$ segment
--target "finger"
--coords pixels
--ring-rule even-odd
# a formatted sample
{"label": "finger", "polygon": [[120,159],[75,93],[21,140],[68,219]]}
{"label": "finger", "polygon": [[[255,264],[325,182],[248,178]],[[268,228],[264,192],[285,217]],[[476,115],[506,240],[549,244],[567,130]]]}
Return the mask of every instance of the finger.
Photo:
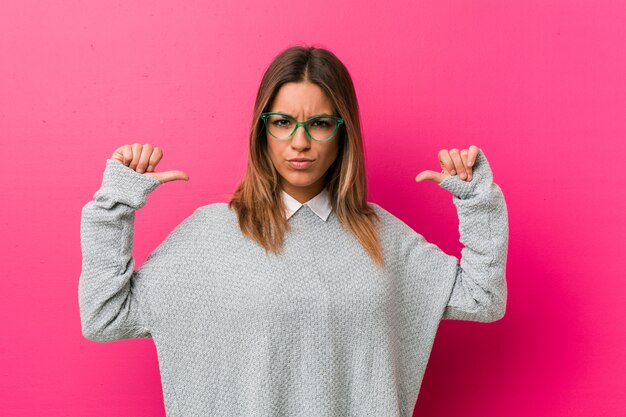
{"label": "finger", "polygon": [[153,148],[150,144],[144,144],[142,148],[142,149],[139,161],[137,166],[136,171],[140,173],[144,173],[145,172],[149,162],[150,155],[152,154]]}
{"label": "finger", "polygon": [[454,164],[447,149],[443,149],[439,151],[438,156],[441,165],[443,169],[450,173],[450,175],[455,175],[456,173],[454,169]]}
{"label": "finger", "polygon": [[471,181],[472,177],[472,168],[469,164],[469,153],[468,149],[464,149],[460,151],[461,155],[461,158],[465,166],[467,177],[466,181]]}
{"label": "finger", "polygon": [[153,172],[157,165],[159,163],[163,156],[163,152],[162,152],[161,148],[155,146],[150,157],[149,164],[147,170],[149,172]]}
{"label": "finger", "polygon": [[476,160],[477,156],[481,149],[474,145],[471,145],[469,149],[468,156],[469,163],[468,161],[469,167],[473,167]]}
{"label": "finger", "polygon": [[415,177],[415,182],[419,182],[427,180],[435,182],[439,184],[447,175],[445,174],[430,170],[425,170],[421,172]]}
{"label": "finger", "polygon": [[455,169],[461,179],[465,180],[467,177],[466,169],[461,157],[459,149],[455,148],[454,148],[449,151],[449,153],[454,163]]}
{"label": "finger", "polygon": [[135,143],[131,145],[132,151],[132,159],[129,165],[130,169],[134,169],[137,167],[142,151],[142,145],[138,143]]}
{"label": "finger", "polygon": [[185,172],[178,170],[171,170],[173,171],[168,171],[156,173],[146,173],[146,175],[152,176],[158,180],[162,183],[164,183],[176,180],[182,180],[189,181],[189,176]]}
{"label": "finger", "polygon": [[112,159],[116,160],[122,164],[127,166],[130,161],[132,158],[132,152],[129,146],[130,145],[122,145],[114,151],[111,157],[111,159]]}
{"label": "finger", "polygon": [[122,147],[123,161],[124,166],[128,166],[132,160],[132,149],[130,145],[127,144]]}
{"label": "finger", "polygon": [[120,146],[112,153],[111,158],[123,164],[124,160],[123,152],[123,146]]}

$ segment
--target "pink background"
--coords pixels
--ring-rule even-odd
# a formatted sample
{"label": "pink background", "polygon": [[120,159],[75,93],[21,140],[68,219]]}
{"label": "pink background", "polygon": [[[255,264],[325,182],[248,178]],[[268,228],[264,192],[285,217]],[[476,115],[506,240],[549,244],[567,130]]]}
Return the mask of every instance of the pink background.
{"label": "pink background", "polygon": [[437,150],[474,144],[484,149],[507,201],[511,225],[508,268],[509,298],[505,319],[491,324],[445,321],[441,324],[416,408],[415,416],[618,416],[626,411],[626,322],[624,315],[625,170],[626,98],[626,7],[622,1],[400,1],[383,3],[365,0],[302,2],[280,1],[3,1],[0,6],[0,176],[1,180],[0,377],[0,414],[10,416],[164,416],[156,349],[150,339],[99,344],[81,336],[77,292],[81,263],[79,229],[81,209],[99,187],[106,160],[117,146],[137,141],[163,147],[165,156],[159,170],[182,169],[191,179],[162,185],[137,214],[134,255],[138,266],[178,223],[199,206],[228,199],[244,172],[252,104],[263,70],[278,52],[298,42],[330,48],[348,67],[354,79],[362,113],[371,201],[382,205],[450,254],[460,257],[457,216],[449,194],[432,183],[415,184],[414,178],[422,169],[437,169]]}

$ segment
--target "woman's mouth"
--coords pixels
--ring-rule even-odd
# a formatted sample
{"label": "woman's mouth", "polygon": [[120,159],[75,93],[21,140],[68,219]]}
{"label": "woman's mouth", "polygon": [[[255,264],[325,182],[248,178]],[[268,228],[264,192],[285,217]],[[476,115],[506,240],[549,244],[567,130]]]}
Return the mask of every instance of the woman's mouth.
{"label": "woman's mouth", "polygon": [[294,169],[303,170],[301,169],[306,169],[311,166],[314,161],[315,160],[297,160],[293,159],[295,160],[288,160],[287,162],[290,167]]}

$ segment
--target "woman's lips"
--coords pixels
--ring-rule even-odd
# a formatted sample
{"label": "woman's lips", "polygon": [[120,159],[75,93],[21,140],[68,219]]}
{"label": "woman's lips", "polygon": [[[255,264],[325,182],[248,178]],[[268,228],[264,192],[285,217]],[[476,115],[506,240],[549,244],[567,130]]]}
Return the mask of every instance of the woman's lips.
{"label": "woman's lips", "polygon": [[311,166],[311,165],[314,161],[315,160],[307,161],[297,161],[291,160],[293,161],[287,161],[288,164],[291,168],[301,170],[306,169]]}

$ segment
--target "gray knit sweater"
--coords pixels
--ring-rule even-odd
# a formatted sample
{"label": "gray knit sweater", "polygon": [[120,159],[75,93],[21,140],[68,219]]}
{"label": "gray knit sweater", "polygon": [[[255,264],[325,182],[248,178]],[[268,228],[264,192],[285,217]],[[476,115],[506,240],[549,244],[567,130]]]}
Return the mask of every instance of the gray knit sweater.
{"label": "gray knit sweater", "polygon": [[379,230],[386,266],[379,270],[353,236],[342,228],[333,211],[325,223],[305,204],[289,220],[291,226],[280,255],[269,254],[259,245],[241,234],[235,214],[222,202],[199,207],[167,236],[136,271],[132,254],[135,211],[146,204],[147,195],[161,183],[111,159],[107,160],[101,187],[82,209],[81,242],[83,259],[78,291],[83,336],[99,342],[136,338],[152,338],[157,349],[166,412],[169,417],[206,416],[411,417],[440,320],[451,319],[490,322],[504,317],[507,293],[505,274],[508,239],[508,216],[503,193],[494,182],[488,161],[481,151],[476,162],[472,181],[466,182],[455,176],[446,177],[440,186],[451,192],[460,222],[460,238],[464,246],[460,262],[375,203],[370,203],[383,220]]}

